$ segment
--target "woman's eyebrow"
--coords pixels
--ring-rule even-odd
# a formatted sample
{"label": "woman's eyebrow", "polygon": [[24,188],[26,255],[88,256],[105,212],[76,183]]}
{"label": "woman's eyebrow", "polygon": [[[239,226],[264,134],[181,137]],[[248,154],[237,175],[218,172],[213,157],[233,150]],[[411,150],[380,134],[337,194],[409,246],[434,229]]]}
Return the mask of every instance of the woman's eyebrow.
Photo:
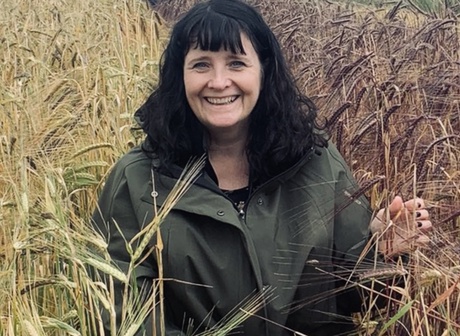
{"label": "woman's eyebrow", "polygon": [[193,63],[199,61],[209,60],[209,56],[196,56],[198,57],[194,57],[187,61],[187,64]]}
{"label": "woman's eyebrow", "polygon": [[235,53],[231,53],[225,58],[230,59],[234,59],[234,58],[247,60],[250,58],[245,54],[240,53],[234,54]]}

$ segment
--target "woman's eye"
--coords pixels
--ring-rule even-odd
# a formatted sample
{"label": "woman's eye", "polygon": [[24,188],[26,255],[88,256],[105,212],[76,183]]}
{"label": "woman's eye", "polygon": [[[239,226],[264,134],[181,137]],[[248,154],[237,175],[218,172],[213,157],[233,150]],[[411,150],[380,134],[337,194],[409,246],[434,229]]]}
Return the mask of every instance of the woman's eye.
{"label": "woman's eye", "polygon": [[208,64],[205,62],[197,62],[199,63],[195,63],[193,66],[194,69],[204,69],[208,68]]}
{"label": "woman's eye", "polygon": [[234,68],[240,68],[245,66],[245,63],[241,61],[232,61],[230,64],[231,67]]}

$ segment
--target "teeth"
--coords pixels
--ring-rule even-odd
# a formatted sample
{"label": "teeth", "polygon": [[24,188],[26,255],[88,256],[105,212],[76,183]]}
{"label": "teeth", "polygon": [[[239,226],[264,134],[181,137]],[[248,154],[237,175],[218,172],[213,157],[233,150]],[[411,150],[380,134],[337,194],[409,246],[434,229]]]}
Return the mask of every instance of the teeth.
{"label": "teeth", "polygon": [[206,99],[209,103],[217,105],[222,105],[229,104],[233,102],[237,99],[237,96],[233,96],[229,97],[219,98],[215,98],[207,97]]}

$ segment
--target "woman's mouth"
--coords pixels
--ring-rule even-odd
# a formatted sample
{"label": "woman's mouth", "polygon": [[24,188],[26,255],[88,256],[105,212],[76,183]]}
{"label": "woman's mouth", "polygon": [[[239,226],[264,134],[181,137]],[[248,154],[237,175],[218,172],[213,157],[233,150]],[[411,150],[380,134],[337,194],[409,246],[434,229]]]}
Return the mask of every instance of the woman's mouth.
{"label": "woman's mouth", "polygon": [[236,96],[220,97],[205,97],[205,100],[209,103],[215,105],[225,105],[233,103],[239,96],[235,95]]}

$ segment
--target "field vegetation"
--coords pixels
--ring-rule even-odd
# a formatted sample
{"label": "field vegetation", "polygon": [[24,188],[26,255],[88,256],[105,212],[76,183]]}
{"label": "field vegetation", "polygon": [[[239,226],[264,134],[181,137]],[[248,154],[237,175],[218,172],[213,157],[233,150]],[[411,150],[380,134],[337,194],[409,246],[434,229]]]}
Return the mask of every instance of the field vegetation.
{"label": "field vegetation", "polygon": [[[158,66],[170,25],[190,5],[191,0],[172,1],[154,11],[144,2],[137,0],[109,1],[3,0],[0,24],[0,335],[94,335],[100,328],[100,311],[112,312],[113,290],[101,281],[91,280],[89,265],[100,274],[128,281],[129,276],[115,267],[106,252],[106,244],[88,224],[105,177],[119,157],[143,139],[132,118],[133,114],[151,91],[157,80]],[[301,89],[313,99],[331,128],[332,137],[350,165],[374,209],[385,206],[388,199],[397,194],[407,198],[420,196],[427,200],[435,229],[426,248],[415,250],[405,264],[396,262],[383,265],[378,270],[360,269],[360,276],[387,285],[392,294],[386,308],[375,311],[371,294],[362,314],[354,316],[360,335],[458,335],[460,331],[460,240],[460,38],[458,8],[447,1],[439,11],[426,10],[409,2],[380,3],[376,8],[358,3],[325,1],[254,1],[278,36]],[[113,330],[113,335],[133,335],[139,321],[151,311],[149,305],[137,305],[138,297],[130,296],[125,303],[129,307],[122,330]],[[208,335],[227,335],[233,324],[246,316],[242,311]],[[253,312],[262,304],[261,298],[255,298],[244,307]],[[402,279],[396,286],[389,279],[395,273]],[[161,281],[153,288],[161,293]]]}
{"label": "field vegetation", "polygon": [[[445,10],[452,11],[458,14],[460,11],[460,0],[406,0],[405,3],[409,4],[412,8],[414,10],[424,15],[431,15],[435,16],[439,14],[442,16],[441,12]],[[355,2],[368,5],[377,7],[381,7],[392,3],[384,0],[354,0]],[[399,1],[393,1],[393,4],[395,4]]]}

